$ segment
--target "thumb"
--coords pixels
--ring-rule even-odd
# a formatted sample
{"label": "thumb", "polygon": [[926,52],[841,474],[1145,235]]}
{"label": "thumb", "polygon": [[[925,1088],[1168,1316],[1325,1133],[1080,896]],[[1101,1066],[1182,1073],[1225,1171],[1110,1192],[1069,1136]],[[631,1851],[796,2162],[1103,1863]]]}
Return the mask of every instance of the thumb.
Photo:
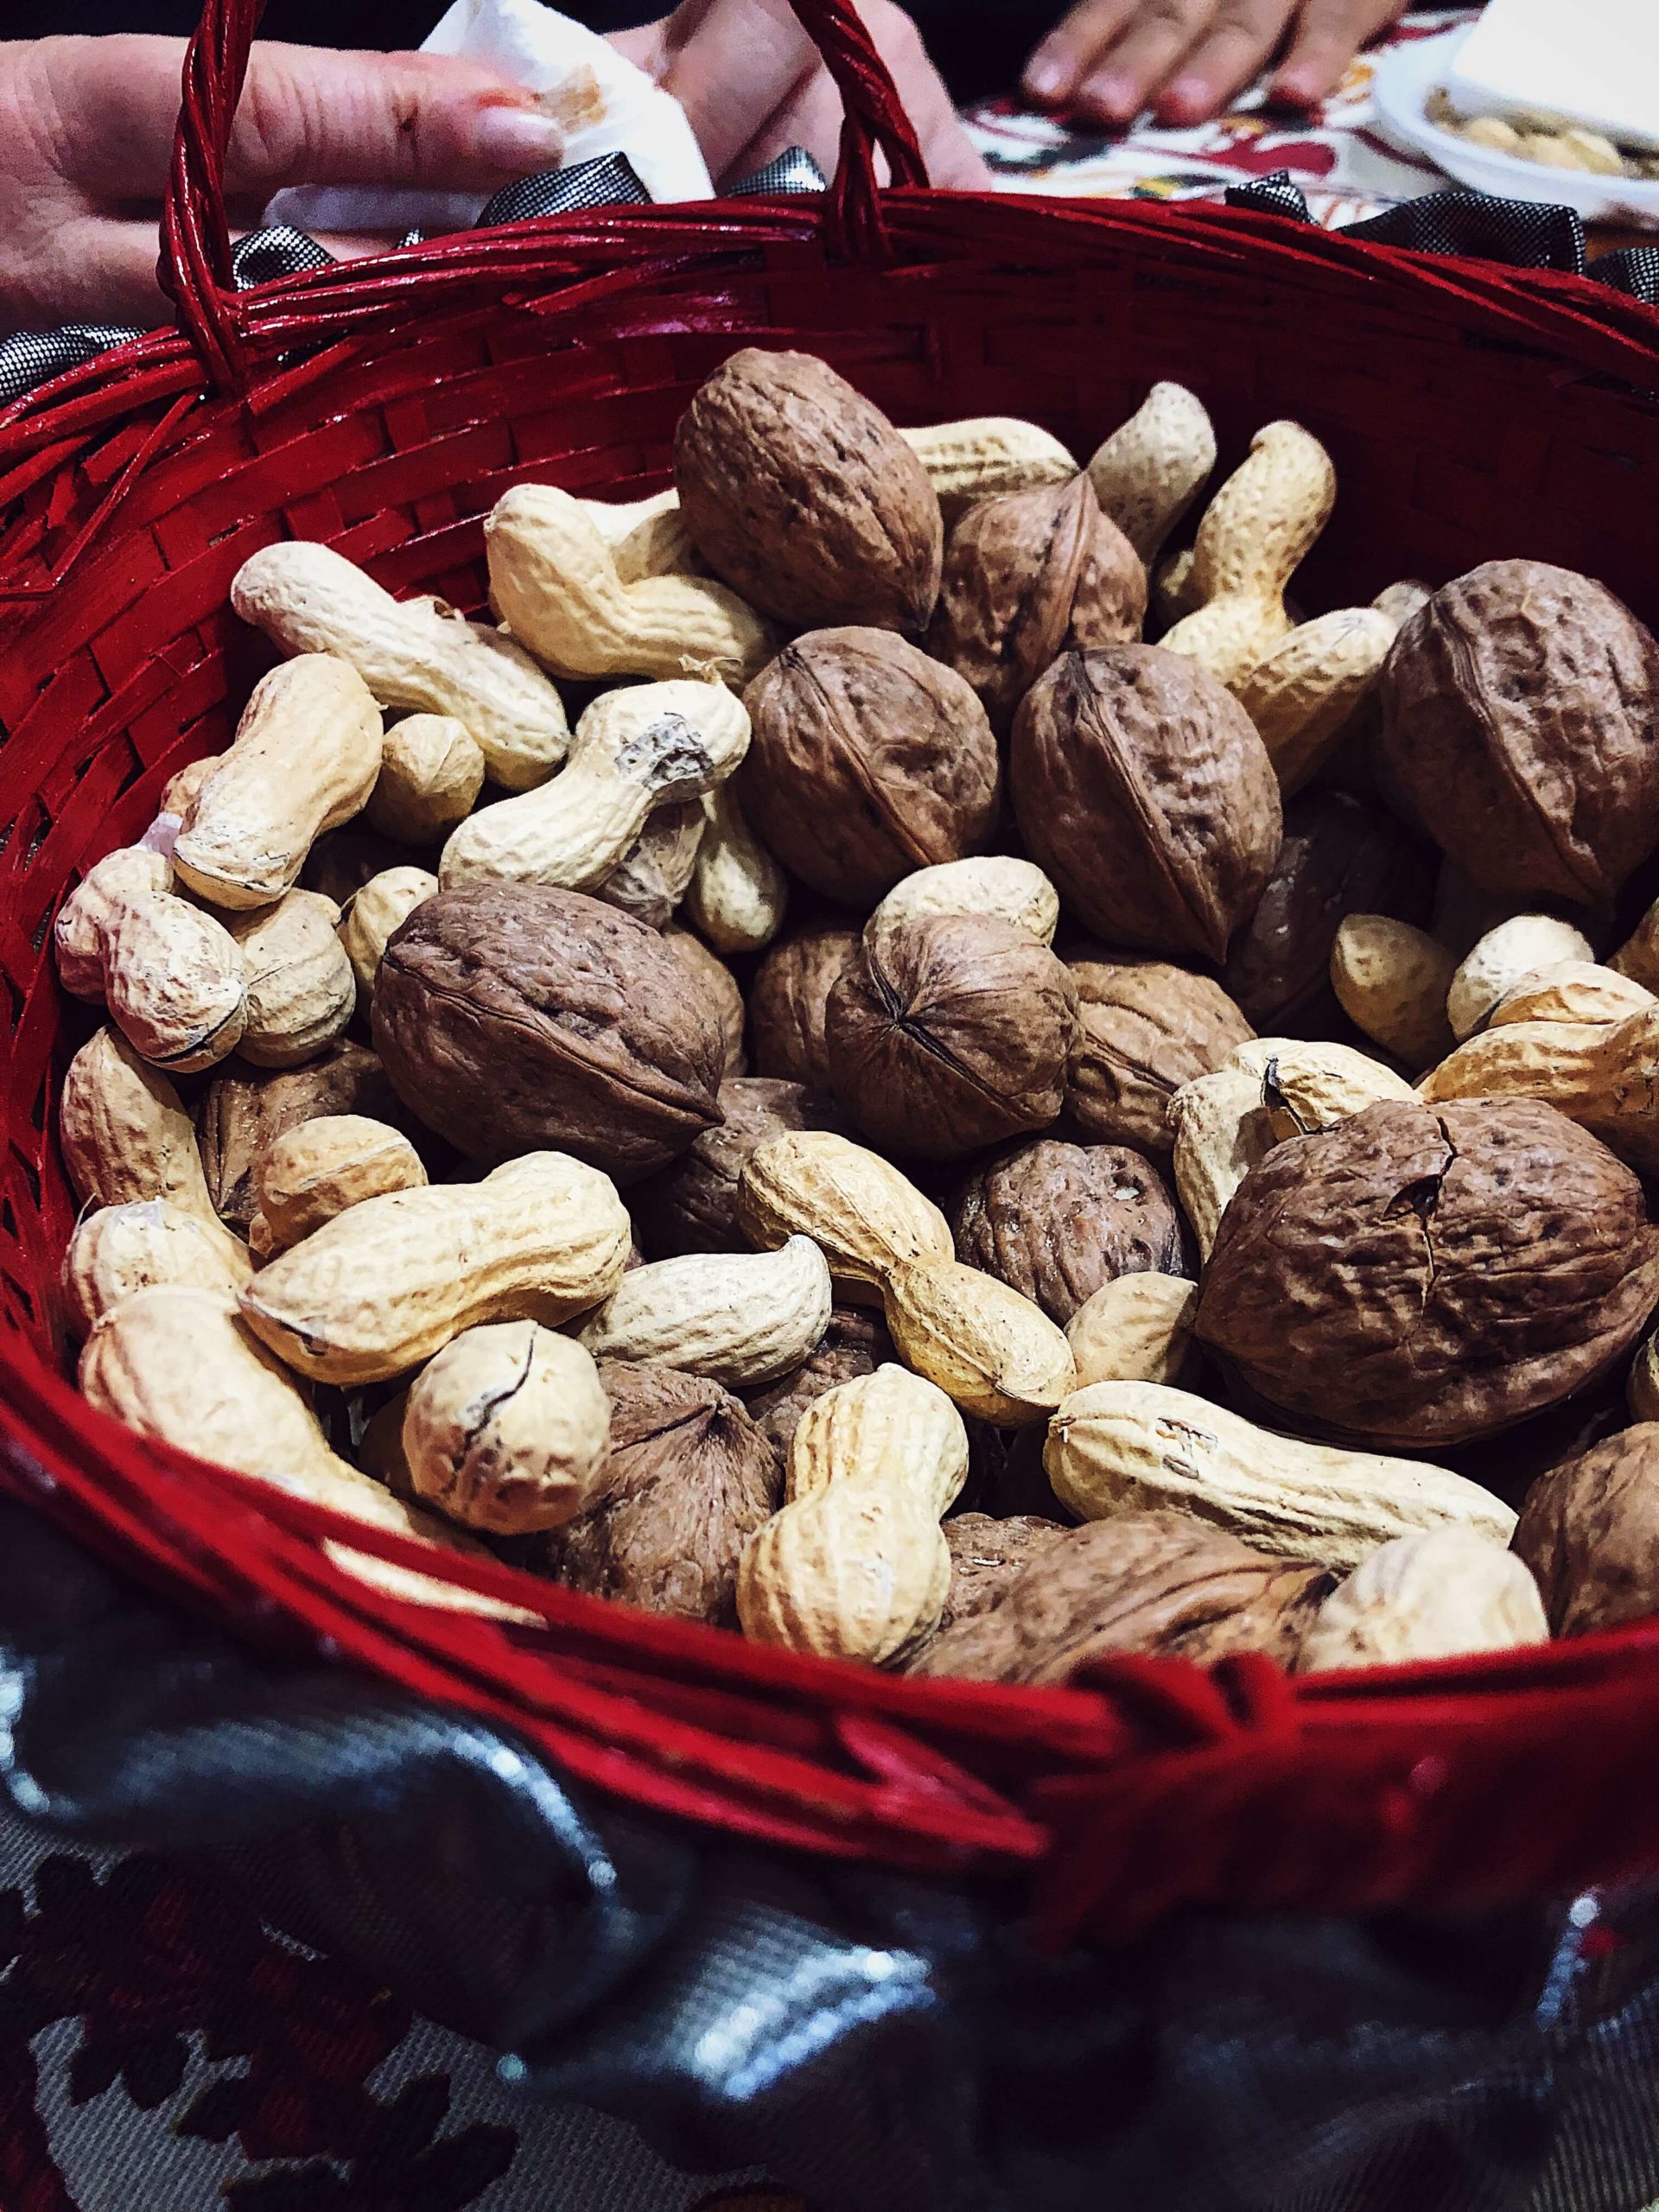
{"label": "thumb", "polygon": [[556,167],[563,156],[563,132],[533,95],[475,62],[416,53],[379,54],[274,44],[256,47],[233,130],[226,175],[231,193],[262,194],[289,183],[416,185],[447,189],[489,188],[508,179]]}

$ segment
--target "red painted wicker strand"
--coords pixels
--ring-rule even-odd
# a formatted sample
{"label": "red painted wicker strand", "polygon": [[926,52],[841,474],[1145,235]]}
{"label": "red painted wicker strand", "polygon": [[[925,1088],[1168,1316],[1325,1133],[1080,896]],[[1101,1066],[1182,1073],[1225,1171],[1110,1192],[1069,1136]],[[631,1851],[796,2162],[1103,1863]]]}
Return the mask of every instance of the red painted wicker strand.
{"label": "red painted wicker strand", "polygon": [[[74,1208],[53,1139],[56,1095],[86,1017],[58,993],[48,950],[52,914],[91,860],[143,830],[173,769],[226,743],[264,652],[227,610],[229,579],[256,547],[290,535],[331,542],[391,588],[482,607],[481,518],[506,486],[527,480],[633,497],[665,482],[673,423],[701,378],[743,343],[800,345],[826,356],[905,423],[996,412],[1034,416],[1084,453],[1163,376],[1192,384],[1213,404],[1227,460],[1270,415],[1304,419],[1335,454],[1344,496],[1305,582],[1310,604],[1353,602],[1403,574],[1444,577],[1495,553],[1526,553],[1586,569],[1658,618],[1659,316],[1592,283],[1370,248],[1230,211],[992,200],[925,191],[910,135],[847,0],[797,0],[849,98],[848,155],[826,210],[803,201],[613,211],[480,233],[232,295],[219,183],[253,11],[212,0],[189,66],[164,253],[186,335],[162,333],[75,372],[0,416],[1,982],[11,1041],[0,1077],[0,1478],[130,1568],[247,1628],[317,1637],[401,1683],[513,1726],[575,1775],[693,1820],[893,1865],[1027,1872],[1045,1932],[1127,1931],[1183,1901],[1255,1907],[1477,1906],[1659,1862],[1659,1631],[1646,1628],[1482,1662],[1297,1683],[1243,1660],[1208,1677],[1179,1662],[1122,1660],[1064,1692],[908,1681],[802,1659],[588,1600],[488,1563],[456,1562],[454,1580],[531,1609],[540,1626],[510,1627],[377,1597],[329,1560],[317,1536],[429,1568],[410,1545],[143,1442],[91,1412],[71,1389],[56,1280]],[[875,191],[876,146],[906,188]]]}

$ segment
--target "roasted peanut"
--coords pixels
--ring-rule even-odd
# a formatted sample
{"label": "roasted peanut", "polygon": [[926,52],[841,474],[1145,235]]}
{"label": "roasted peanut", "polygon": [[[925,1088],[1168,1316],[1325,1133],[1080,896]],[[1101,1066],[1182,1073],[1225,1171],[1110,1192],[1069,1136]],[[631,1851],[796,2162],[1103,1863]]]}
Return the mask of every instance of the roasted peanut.
{"label": "roasted peanut", "polygon": [[1463,1097],[1529,1097],[1541,1099],[1595,1135],[1641,1173],[1659,1173],[1659,1004],[1611,1023],[1533,1020],[1508,1022],[1471,1037],[1423,1079],[1421,1095],[1430,1103]]}
{"label": "roasted peanut", "polygon": [[302,1374],[343,1384],[391,1378],[420,1363],[464,1328],[493,1319],[532,1319],[551,1326],[601,1303],[622,1277],[632,1241],[629,1219],[608,1177],[560,1154],[543,1152],[512,1159],[480,1182],[400,1191],[356,1204],[258,1272],[242,1294],[242,1312],[255,1333]]}
{"label": "roasted peanut", "polygon": [[260,1213],[272,1253],[299,1243],[348,1207],[388,1192],[420,1187],[428,1180],[420,1159],[406,1135],[383,1122],[356,1115],[330,1115],[312,1118],[279,1135],[261,1157],[256,1175]]}
{"label": "roasted peanut", "polygon": [[309,653],[277,667],[260,680],[238,724],[235,741],[197,791],[175,844],[172,865],[187,887],[217,907],[241,910],[269,906],[294,885],[315,838],[359,812],[373,789],[383,753],[381,715],[360,676],[342,659]]}
{"label": "roasted peanut", "polygon": [[1656,1003],[1654,993],[1631,977],[1593,963],[1567,960],[1540,970],[1508,988],[1491,1009],[1485,1027],[1495,1029],[1512,1022],[1545,1020],[1607,1024],[1618,1021]]}
{"label": "roasted peanut", "polygon": [[1516,1516],[1503,1502],[1460,1476],[1427,1464],[1319,1446],[1265,1431],[1200,1397],[1149,1382],[1102,1382],[1065,1399],[1051,1422],[1044,1464],[1057,1497],[1085,1520],[1172,1506],[1188,1511],[1272,1554],[1350,1570],[1392,1537],[1456,1522],[1500,1545],[1512,1535]]}
{"label": "roasted peanut", "polygon": [[470,1527],[501,1535],[558,1528],[589,1506],[601,1488],[609,1449],[610,1407],[593,1358],[580,1344],[529,1319],[475,1325],[457,1335],[429,1363],[408,1389],[401,1431],[402,1452],[414,1496]]}
{"label": "roasted peanut", "polygon": [[1199,525],[1186,589],[1196,604],[1161,639],[1164,649],[1193,658],[1230,687],[1236,687],[1287,635],[1294,626],[1285,603],[1286,586],[1329,518],[1336,494],[1335,474],[1328,455],[1318,441],[1294,422],[1274,422],[1255,433],[1249,456],[1217,493]]}
{"label": "roasted peanut", "polygon": [[806,1236],[822,1250],[838,1292],[857,1302],[877,1303],[882,1285],[895,1268],[908,1262],[953,1262],[954,1243],[947,1218],[900,1172],[879,1154],[830,1132],[809,1130],[772,1138],[751,1154],[740,1176],[738,1212],[743,1231],[760,1247],[772,1249],[794,1235]]}
{"label": "roasted peanut", "polygon": [[1087,467],[1101,508],[1123,532],[1150,572],[1166,539],[1192,505],[1211,474],[1217,456],[1216,435],[1208,412],[1192,391],[1172,381],[1155,384],[1139,410],[1098,448]]}
{"label": "roasted peanut", "polygon": [[313,1058],[340,1035],[349,1023],[357,995],[353,964],[337,934],[340,912],[332,900],[316,893],[295,888],[273,905],[232,918],[230,931],[239,946],[246,978],[246,1020],[238,1046],[243,1058],[258,1066],[288,1067]]}
{"label": "roasted peanut", "polygon": [[734,772],[748,747],[749,719],[740,699],[722,684],[679,680],[631,687],[603,695],[580,718],[565,770],[537,790],[486,808],[460,824],[444,848],[438,874],[442,887],[481,878],[536,881],[582,890],[601,882],[626,861],[654,809],[696,798]]}
{"label": "roasted peanut", "polygon": [[1039,426],[1018,419],[990,417],[899,430],[899,435],[920,460],[938,499],[947,526],[970,505],[992,496],[1068,481],[1077,474],[1077,464],[1065,445]]}
{"label": "roasted peanut", "polygon": [[832,1281],[822,1252],[808,1237],[796,1234],[778,1249],[751,1254],[694,1253],[632,1269],[581,1330],[581,1341],[597,1357],[676,1367],[741,1389],[761,1385],[798,1366],[818,1343],[830,1322]]}
{"label": "roasted peanut", "polygon": [[389,868],[369,879],[348,901],[338,926],[338,938],[347,958],[359,996],[365,1001],[371,996],[387,942],[410,913],[441,888],[437,877],[413,865]]}
{"label": "roasted peanut", "polygon": [[776,648],[772,632],[734,591],[710,579],[679,575],[649,575],[625,582],[613,549],[576,499],[550,486],[519,486],[504,495],[486,523],[492,602],[515,637],[555,676],[588,679],[613,677],[668,678],[713,676],[737,686],[758,672]]}
{"label": "roasted peanut", "polygon": [[1064,1333],[1033,1301],[982,1271],[955,1262],[923,1261],[893,1268],[885,1284],[884,1312],[895,1346],[907,1364],[947,1393],[963,1410],[999,1427],[1027,1426],[1044,1421],[1075,1384],[1074,1360]]}
{"label": "roasted peanut", "polygon": [[1447,994],[1457,966],[1452,955],[1426,932],[1389,916],[1358,914],[1345,917],[1338,926],[1331,957],[1331,982],[1345,1014],[1376,1042],[1414,1068],[1427,1066],[1450,1049],[1452,1039],[1446,1012]]}
{"label": "roasted peanut", "polygon": [[200,1216],[157,1197],[100,1207],[81,1219],[70,1243],[63,1268],[63,1287],[73,1325],[83,1338],[125,1297],[157,1284],[176,1283],[213,1291],[232,1301],[254,1271],[249,1253]]}
{"label": "roasted peanut", "polygon": [[1370,1554],[1323,1604],[1296,1656],[1298,1673],[1403,1664],[1510,1649],[1548,1641],[1549,1630],[1536,1584],[1523,1561],[1484,1535],[1454,1524],[1395,1538]]}
{"label": "roasted peanut", "polygon": [[67,1071],[60,1109],[60,1144],[66,1168],[79,1198],[87,1205],[107,1207],[147,1199],[164,1199],[204,1224],[234,1269],[245,1248],[221,1226],[209,1194],[194,1127],[172,1084],[158,1071],[146,1065],[120,1033],[108,1027],[100,1030],[73,1058]]}
{"label": "roasted peanut", "polygon": [[376,831],[404,843],[425,847],[442,839],[472,811],[486,773],[483,752],[460,721],[451,716],[416,713],[386,730],[380,769],[365,810],[367,822]]}
{"label": "roasted peanut", "polygon": [[1370,607],[1339,609],[1298,626],[1235,683],[1236,694],[1258,728],[1286,797],[1297,791],[1329,757],[1361,702],[1374,686],[1398,628],[1389,616]]}
{"label": "roasted peanut", "polygon": [[887,1365],[823,1393],[804,1413],[790,1445],[785,1505],[747,1542],[739,1567],[737,1604],[741,1627],[754,1640],[878,1665],[901,1661],[933,1630],[950,1587],[951,1561],[938,1522],[965,1480],[969,1448],[961,1418],[943,1392],[898,1367]]}
{"label": "roasted peanut", "polygon": [[988,914],[1012,922],[1045,946],[1052,945],[1060,914],[1058,896],[1050,879],[1033,862],[1007,855],[968,858],[924,868],[902,879],[876,906],[865,927],[871,932],[898,920],[945,914]]}
{"label": "roasted peanut", "polygon": [[665,931],[690,886],[708,820],[700,799],[660,807],[649,816],[637,841],[616,868],[590,887],[594,894],[650,926]]}
{"label": "roasted peanut", "polygon": [[1276,1142],[1258,1071],[1230,1065],[1179,1087],[1168,1102],[1168,1118],[1174,1135],[1173,1164],[1178,1194],[1203,1259],[1208,1259],[1224,1208],[1249,1171]]}
{"label": "roasted peanut", "polygon": [[732,789],[724,785],[703,797],[707,824],[698,848],[684,903],[687,917],[716,950],[723,953],[755,952],[768,944],[782,927],[787,904],[787,883],[781,868],[748,828]]}
{"label": "roasted peanut", "polygon": [[619,576],[625,586],[654,575],[702,575],[707,572],[681,518],[677,492],[672,488],[633,502],[611,502],[582,497],[577,503],[612,549]]}
{"label": "roasted peanut", "polygon": [[169,864],[157,853],[137,848],[118,850],[95,864],[59,913],[54,935],[60,978],[75,996],[105,1001],[112,1020],[144,1059],[188,1073],[213,1065],[238,1046],[248,1017],[247,987],[237,944],[220,922],[171,893]]}
{"label": "roasted peanut", "polygon": [[564,758],[569,727],[558,692],[523,646],[487,625],[471,623],[454,609],[431,599],[399,602],[344,557],[320,543],[294,543],[268,547],[245,562],[232,586],[232,602],[238,614],[264,630],[287,653],[330,653],[352,664],[382,706],[450,716],[461,723],[480,749],[494,780],[509,791],[528,790],[550,774]]}
{"label": "roasted peanut", "polygon": [[1065,1330],[1075,1363],[1077,1389],[1108,1380],[1136,1380],[1163,1383],[1176,1383],[1187,1358],[1198,1286],[1179,1277],[1148,1272],[1122,1275],[1097,1289],[1074,1314]]}
{"label": "roasted peanut", "polygon": [[1460,1041],[1472,1035],[1486,1020],[1500,999],[1536,973],[1567,962],[1593,962],[1594,953],[1587,939],[1575,928],[1548,915],[1516,914],[1484,933],[1460,963],[1447,990],[1446,1014],[1453,1035]]}
{"label": "roasted peanut", "polygon": [[1411,1101],[1416,1095],[1406,1080],[1372,1058],[1342,1045],[1284,1039],[1258,1039],[1237,1049],[1232,1058],[1240,1067],[1260,1067],[1269,1127],[1276,1141],[1327,1129],[1368,1106],[1389,1099]]}

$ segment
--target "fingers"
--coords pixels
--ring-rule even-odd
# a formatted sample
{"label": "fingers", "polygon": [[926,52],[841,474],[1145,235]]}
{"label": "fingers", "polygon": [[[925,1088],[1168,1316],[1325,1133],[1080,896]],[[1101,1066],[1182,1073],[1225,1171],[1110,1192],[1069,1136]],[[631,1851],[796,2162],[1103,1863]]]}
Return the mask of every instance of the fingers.
{"label": "fingers", "polygon": [[1290,105],[1312,106],[1336,89],[1360,48],[1382,30],[1400,19],[1407,0],[1304,0],[1290,48],[1269,86],[1270,98]]}
{"label": "fingers", "polygon": [[1077,100],[1086,114],[1119,126],[1133,121],[1200,39],[1217,10],[1217,0],[1143,0],[1126,29],[1105,54],[1084,75]]}
{"label": "fingers", "polygon": [[1138,0],[1081,0],[1033,52],[1023,75],[1023,89],[1042,104],[1061,104],[1073,98],[1096,58],[1106,53],[1137,11]]}
{"label": "fingers", "polygon": [[[230,191],[266,194],[284,183],[372,183],[486,189],[507,179],[557,164],[563,134],[528,94],[479,64],[434,55],[368,54],[262,43],[256,46],[232,134],[226,180]],[[109,200],[158,195],[164,181],[180,104],[181,41],[158,38],[117,35],[41,41],[36,68],[45,73],[40,108],[49,116],[49,148],[59,170],[92,198]]]}
{"label": "fingers", "polygon": [[663,26],[663,62],[658,79],[684,107],[712,176],[727,175],[745,148],[760,139],[773,119],[817,73],[817,52],[783,0],[690,0]]}
{"label": "fingers", "polygon": [[1281,38],[1294,0],[1230,0],[1203,36],[1181,61],[1177,72],[1156,95],[1155,108],[1159,122],[1173,126],[1192,125],[1220,112],[1230,99],[1254,80]]}
{"label": "fingers", "polygon": [[130,221],[91,215],[68,218],[55,226],[49,244],[43,242],[16,283],[4,287],[7,319],[22,328],[41,329],[68,322],[130,324],[149,329],[172,322],[175,310],[161,289],[157,276],[158,241],[155,219]]}

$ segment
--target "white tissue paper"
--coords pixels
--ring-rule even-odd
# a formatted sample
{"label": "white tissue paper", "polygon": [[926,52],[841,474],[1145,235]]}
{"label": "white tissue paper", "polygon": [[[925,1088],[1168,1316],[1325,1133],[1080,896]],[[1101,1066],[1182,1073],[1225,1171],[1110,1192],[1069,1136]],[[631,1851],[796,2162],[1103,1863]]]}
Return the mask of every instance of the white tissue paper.
{"label": "white tissue paper", "polygon": [[[627,157],[655,202],[711,198],[713,185],[689,121],[678,103],[594,32],[537,0],[456,0],[423,44],[423,52],[476,59],[538,95],[538,105],[563,128],[565,168],[618,151]],[[306,232],[401,235],[413,228],[436,234],[472,226],[489,194],[452,194],[404,188],[300,186],[280,190],[264,210],[266,224],[288,224]]]}

